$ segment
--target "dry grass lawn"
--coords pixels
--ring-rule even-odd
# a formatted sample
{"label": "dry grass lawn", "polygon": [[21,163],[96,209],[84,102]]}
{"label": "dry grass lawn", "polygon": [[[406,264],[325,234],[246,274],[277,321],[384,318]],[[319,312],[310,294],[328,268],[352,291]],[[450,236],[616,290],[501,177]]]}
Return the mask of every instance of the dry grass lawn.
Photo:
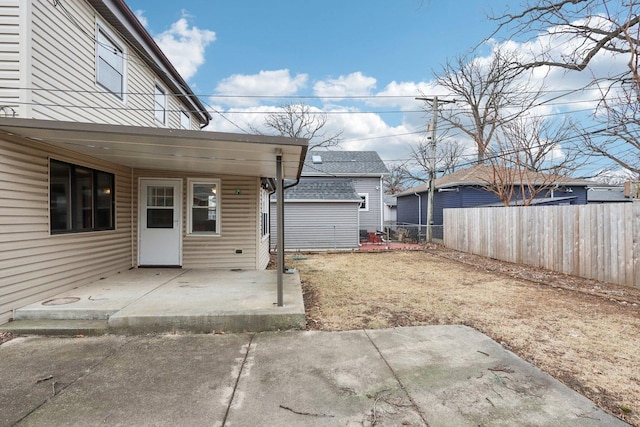
{"label": "dry grass lawn", "polygon": [[287,256],[287,267],[298,268],[302,280],[309,329],[338,330],[436,324],[464,324],[479,330],[625,421],[640,427],[640,289],[617,286],[553,273],[544,270],[514,265],[432,246],[420,251],[413,251],[298,254]]}

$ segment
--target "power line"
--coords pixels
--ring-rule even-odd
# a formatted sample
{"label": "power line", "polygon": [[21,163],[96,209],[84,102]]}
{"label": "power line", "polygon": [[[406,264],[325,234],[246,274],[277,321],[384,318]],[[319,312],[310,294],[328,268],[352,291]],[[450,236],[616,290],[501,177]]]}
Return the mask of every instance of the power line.
{"label": "power line", "polygon": [[[202,94],[194,94],[198,97],[236,99],[302,99],[333,100],[376,99],[415,99],[416,95],[391,95],[333,96],[305,95],[236,95]],[[71,89],[32,87],[0,86],[0,90],[20,90],[36,92],[83,94],[112,94],[110,90],[90,89]],[[559,93],[559,95],[543,101],[547,105],[562,105],[589,102],[596,102],[602,98],[594,98],[556,103],[550,102],[578,92],[582,92],[588,90],[601,90],[597,88],[579,88],[570,90],[558,90],[542,91],[538,93],[547,94]],[[155,92],[151,91],[124,91],[122,95],[133,96],[153,96]],[[181,93],[168,92],[167,95],[180,96],[184,95]],[[439,96],[451,96],[449,95],[436,95]]]}

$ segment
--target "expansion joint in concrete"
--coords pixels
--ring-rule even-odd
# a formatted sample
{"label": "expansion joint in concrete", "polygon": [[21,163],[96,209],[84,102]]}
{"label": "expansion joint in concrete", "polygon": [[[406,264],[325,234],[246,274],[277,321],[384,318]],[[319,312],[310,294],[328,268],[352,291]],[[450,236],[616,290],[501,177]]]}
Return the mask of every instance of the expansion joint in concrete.
{"label": "expansion joint in concrete", "polygon": [[239,370],[237,376],[231,396],[228,403],[222,423],[222,427],[225,427],[230,411],[232,405],[234,400],[237,388],[245,366],[247,362],[251,348],[252,342],[255,334],[250,334],[249,341],[247,345],[245,354]]}
{"label": "expansion joint in concrete", "polygon": [[397,374],[382,353],[379,348],[371,337],[364,328],[363,331],[369,340],[372,345],[376,350],[380,357],[384,362],[391,373],[397,382],[411,404],[411,406],[421,419],[426,427],[430,426],[425,415],[421,410],[407,390]]}

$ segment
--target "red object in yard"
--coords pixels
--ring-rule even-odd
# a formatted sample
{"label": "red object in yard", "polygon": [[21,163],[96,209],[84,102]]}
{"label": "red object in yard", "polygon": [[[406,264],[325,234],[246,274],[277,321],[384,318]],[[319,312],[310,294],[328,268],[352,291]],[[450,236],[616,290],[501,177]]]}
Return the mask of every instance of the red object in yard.
{"label": "red object in yard", "polygon": [[368,235],[368,242],[373,243],[380,243],[382,242],[381,238],[380,234],[379,236],[376,232],[369,232]]}

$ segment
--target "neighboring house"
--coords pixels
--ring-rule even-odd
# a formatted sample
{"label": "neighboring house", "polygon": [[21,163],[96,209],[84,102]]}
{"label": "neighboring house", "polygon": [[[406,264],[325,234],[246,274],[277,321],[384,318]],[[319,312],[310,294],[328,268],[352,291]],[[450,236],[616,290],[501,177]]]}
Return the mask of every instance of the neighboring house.
{"label": "neighboring house", "polygon": [[0,324],[10,318],[11,310],[108,275],[134,267],[145,266],[264,269],[269,261],[269,194],[277,184],[273,177],[298,179],[308,143],[300,139],[199,131],[211,120],[208,113],[123,0],[74,0],[56,1],[4,0],[0,6],[0,46],[2,50],[0,85],[0,177]]}
{"label": "neighboring house", "polygon": [[[456,171],[435,180],[434,206],[433,213],[434,237],[442,239],[443,209],[485,206],[504,206],[497,195],[489,191],[485,188],[493,175],[493,169],[489,166],[480,165],[470,168]],[[564,178],[558,178],[552,188],[539,194],[531,204],[536,205],[544,204],[550,205],[587,204],[587,187],[594,183],[580,179]],[[398,224],[410,224],[422,226],[426,225],[428,193],[428,184],[424,184],[397,194]],[[515,199],[509,204],[514,205],[522,204],[522,200]],[[541,175],[540,183],[549,183],[548,179]],[[534,186],[543,184],[536,184],[535,177],[530,181]]]}
{"label": "neighboring house", "polygon": [[383,213],[385,225],[395,225],[397,221],[397,197],[393,196],[385,195],[384,198],[384,213]]}
{"label": "neighboring house", "polygon": [[[362,236],[382,230],[384,226],[383,205],[383,177],[389,173],[376,151],[310,151],[306,158],[299,183],[285,190],[285,248],[290,249],[311,249],[356,248]],[[276,219],[275,208],[276,199],[272,196],[272,226],[271,235],[276,235],[275,223]],[[272,238],[272,248],[276,243]]]}
{"label": "neighboring house", "polygon": [[614,203],[628,203],[633,202],[632,198],[625,194],[625,186],[604,186],[596,185],[589,188],[587,195],[588,203],[591,204]]}

